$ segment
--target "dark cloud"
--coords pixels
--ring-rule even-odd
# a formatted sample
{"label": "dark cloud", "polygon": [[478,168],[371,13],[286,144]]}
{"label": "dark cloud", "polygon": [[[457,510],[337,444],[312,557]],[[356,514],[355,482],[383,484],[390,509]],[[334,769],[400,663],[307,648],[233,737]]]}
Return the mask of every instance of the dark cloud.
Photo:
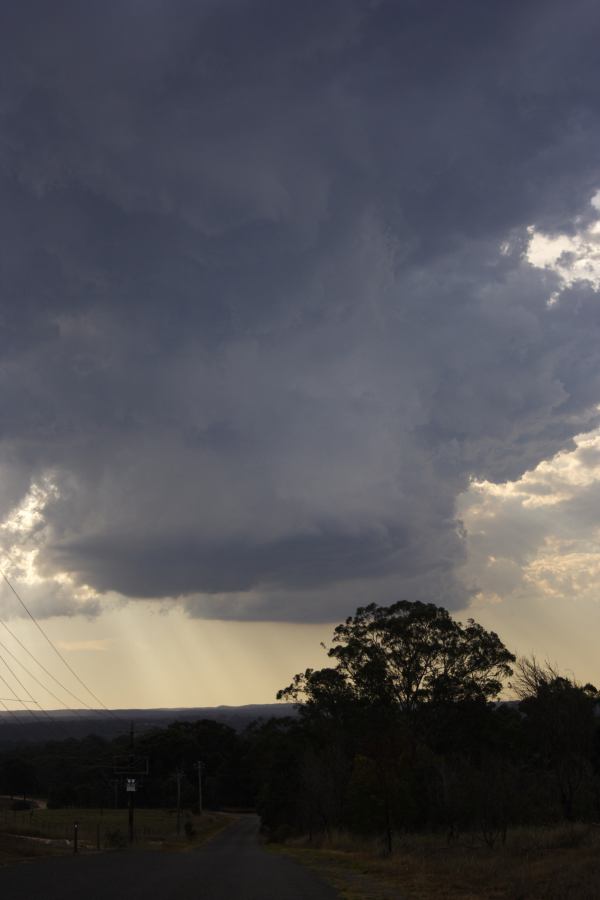
{"label": "dark cloud", "polygon": [[600,306],[590,284],[570,287],[554,307],[546,304],[559,280],[526,264],[527,226],[569,232],[595,213],[588,201],[599,185],[600,21],[591,2],[412,2],[161,2],[128,1],[111,6],[24,2],[0,12],[0,255],[1,273],[0,464],[8,482],[0,495],[5,514],[43,476],[57,485],[35,536],[44,573],[66,569],[77,582],[134,597],[181,597],[195,614],[303,620],[333,617],[372,597],[426,594],[456,607],[468,596],[455,574],[465,550],[454,502],[471,478],[514,479],[596,424],[600,387]]}
{"label": "dark cloud", "polygon": [[338,531],[330,535],[326,532],[288,537],[266,543],[254,543],[250,537],[228,541],[196,543],[183,535],[169,543],[165,540],[136,542],[127,536],[124,541],[118,534],[107,539],[61,545],[55,562],[74,572],[80,564],[85,567],[80,575],[103,590],[116,589],[128,596],[160,597],[170,594],[185,595],[201,590],[207,593],[240,592],[258,586],[295,589],[325,586],[340,580],[340,572],[351,572],[355,578],[378,577],[389,571],[402,546],[402,539],[393,533],[387,538],[379,534],[344,534]]}

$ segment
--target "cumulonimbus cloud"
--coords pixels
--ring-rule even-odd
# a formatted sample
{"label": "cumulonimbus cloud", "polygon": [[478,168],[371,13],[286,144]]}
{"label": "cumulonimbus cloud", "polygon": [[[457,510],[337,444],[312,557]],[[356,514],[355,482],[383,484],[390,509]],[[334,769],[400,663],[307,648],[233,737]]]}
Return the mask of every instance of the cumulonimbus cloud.
{"label": "cumulonimbus cloud", "polygon": [[326,2],[284,6],[262,1],[195,4],[178,3],[123,3],[112,11],[69,3],[26,3],[3,10],[0,32],[2,141],[0,149],[3,320],[0,383],[2,510],[6,517],[44,477],[53,483],[34,536],[38,574],[67,573],[74,584],[133,597],[179,597],[201,615],[315,620],[335,618],[359,601],[408,595],[462,606],[468,593],[457,574],[466,550],[455,501],[472,479],[515,479],[596,425],[600,393],[600,309],[593,283],[564,284],[557,275],[532,266],[526,255],[531,225],[548,235],[598,215],[590,201],[599,185],[598,19],[590,2],[560,3]]}

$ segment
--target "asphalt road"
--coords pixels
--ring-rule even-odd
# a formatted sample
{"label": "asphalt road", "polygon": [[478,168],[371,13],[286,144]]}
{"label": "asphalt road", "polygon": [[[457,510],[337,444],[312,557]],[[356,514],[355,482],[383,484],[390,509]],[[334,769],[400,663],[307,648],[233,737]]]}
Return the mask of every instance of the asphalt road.
{"label": "asphalt road", "polygon": [[197,850],[186,852],[130,851],[50,858],[18,864],[0,869],[0,897],[4,900],[22,900],[27,897],[45,900],[170,900],[333,900],[338,896],[335,890],[322,881],[313,873],[288,858],[267,852],[258,844],[258,817],[245,816]]}

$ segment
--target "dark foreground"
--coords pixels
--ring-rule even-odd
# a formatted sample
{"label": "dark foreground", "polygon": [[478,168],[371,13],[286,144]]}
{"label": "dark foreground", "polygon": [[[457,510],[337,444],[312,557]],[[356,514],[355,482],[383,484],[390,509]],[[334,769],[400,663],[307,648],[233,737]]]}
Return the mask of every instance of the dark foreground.
{"label": "dark foreground", "polygon": [[286,858],[263,850],[258,841],[258,817],[245,816],[197,850],[184,852],[137,851],[50,858],[0,869],[0,897],[4,900],[21,900],[25,897],[40,897],[44,900],[146,900],[151,897],[155,900],[335,900],[336,892],[308,870]]}

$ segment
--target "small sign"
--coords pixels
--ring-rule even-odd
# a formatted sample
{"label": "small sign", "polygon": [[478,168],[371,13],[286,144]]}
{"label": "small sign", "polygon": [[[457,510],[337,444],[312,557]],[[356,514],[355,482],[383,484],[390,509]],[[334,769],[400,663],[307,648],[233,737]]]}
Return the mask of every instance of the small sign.
{"label": "small sign", "polygon": [[135,792],[136,790],[136,779],[132,778],[127,778],[126,781],[126,791],[129,792]]}

